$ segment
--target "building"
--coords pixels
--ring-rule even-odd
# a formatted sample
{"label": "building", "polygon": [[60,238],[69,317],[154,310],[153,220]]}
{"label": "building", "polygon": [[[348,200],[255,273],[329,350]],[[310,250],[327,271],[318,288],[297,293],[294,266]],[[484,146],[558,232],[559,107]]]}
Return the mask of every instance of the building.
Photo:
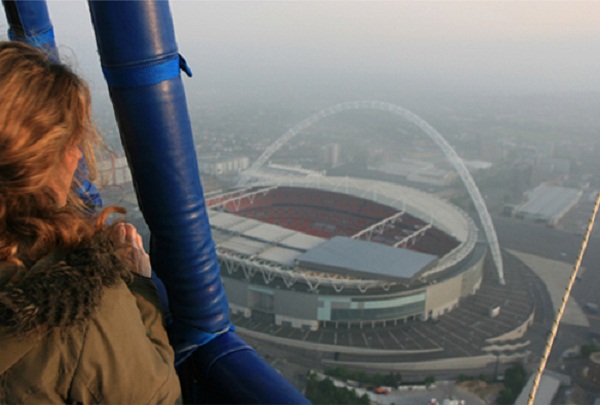
{"label": "building", "polygon": [[[547,370],[548,371],[544,371],[540,379],[533,405],[548,405],[553,403],[560,386],[571,386],[571,379],[567,376]],[[528,381],[515,401],[515,405],[527,405],[529,402],[529,397],[533,385],[533,381],[536,377],[535,373],[530,376]]]}
{"label": "building", "polygon": [[383,371],[477,369],[522,360],[528,356],[529,339],[525,336],[534,320],[535,305],[531,289],[537,281],[534,274],[513,263],[505,267],[506,285],[499,285],[495,268],[486,264],[487,244],[480,240],[478,227],[468,215],[458,208],[432,195],[407,187],[375,180],[321,176],[305,177],[267,174],[262,172],[258,183],[207,198],[211,228],[219,259],[222,279],[230,305],[230,314],[239,333],[250,339],[287,348],[291,354],[327,363]]}
{"label": "building", "polygon": [[98,163],[98,169],[100,181],[99,184],[102,186],[120,186],[132,182],[132,176],[125,156],[121,156],[113,159],[106,159]]}
{"label": "building", "polygon": [[[211,226],[222,264],[224,281],[233,312],[262,318],[279,326],[285,322],[294,327],[315,330],[326,323],[349,324],[398,322],[433,319],[453,309],[462,297],[475,293],[481,280],[483,260],[486,252],[484,245],[476,247],[478,231],[472,220],[459,209],[414,189],[383,183],[386,187],[377,198],[381,202],[359,197],[370,181],[353,179],[354,186],[346,185],[344,193],[328,190],[345,179],[329,178],[321,185],[306,178],[292,180],[293,186],[254,188],[239,194],[231,193],[208,201]],[[260,282],[247,275],[253,272],[262,273],[267,282]]]}
{"label": "building", "polygon": [[238,331],[247,338],[284,347],[292,354],[333,365],[388,371],[440,370],[498,368],[498,364],[521,361],[529,355],[527,333],[534,320],[535,304],[532,299],[536,276],[514,263],[505,267],[506,285],[499,285],[495,268],[486,264],[487,244],[480,240],[478,227],[470,217],[460,209],[432,195],[407,187],[380,181],[341,177],[276,175],[271,170],[260,172],[259,183],[206,198],[212,233],[216,244],[222,279],[230,305],[230,314]]}
{"label": "building", "polygon": [[431,163],[408,159],[404,159],[400,162],[382,162],[376,165],[368,166],[369,170],[375,170],[387,174],[401,177],[410,182],[421,184],[428,186],[435,186],[439,187],[448,186],[457,180],[458,176],[455,171],[439,169]]}
{"label": "building", "polygon": [[250,160],[248,156],[230,156],[213,155],[209,156],[199,156],[198,161],[200,173],[214,176],[236,174],[248,169]]}
{"label": "building", "polygon": [[518,218],[538,223],[541,223],[553,226],[557,225],[564,215],[579,202],[582,195],[582,191],[577,189],[546,185],[548,184],[542,184],[526,193],[527,201],[514,208],[514,215]]}
{"label": "building", "polygon": [[322,147],[321,149],[322,159],[324,166],[328,168],[333,168],[338,166],[341,162],[341,145],[338,143],[334,143]]}

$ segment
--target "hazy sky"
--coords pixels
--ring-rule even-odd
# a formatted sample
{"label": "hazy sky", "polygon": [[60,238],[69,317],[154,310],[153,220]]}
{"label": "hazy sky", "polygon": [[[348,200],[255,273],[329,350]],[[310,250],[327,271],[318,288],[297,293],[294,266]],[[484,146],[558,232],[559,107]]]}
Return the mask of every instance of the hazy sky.
{"label": "hazy sky", "polygon": [[[242,85],[257,82],[265,86],[289,83],[299,86],[330,82],[351,87],[359,81],[367,88],[371,82],[397,88],[410,84],[427,87],[430,92],[437,87],[449,89],[458,88],[478,91],[541,92],[600,90],[600,2],[492,2],[362,1],[310,2],[304,1],[272,2],[184,1],[171,2],[180,50],[207,88],[223,83]],[[81,1],[50,1],[49,6],[59,44],[73,49],[83,70],[89,69],[97,60],[87,5]],[[0,29],[6,33],[6,21],[2,14]]]}

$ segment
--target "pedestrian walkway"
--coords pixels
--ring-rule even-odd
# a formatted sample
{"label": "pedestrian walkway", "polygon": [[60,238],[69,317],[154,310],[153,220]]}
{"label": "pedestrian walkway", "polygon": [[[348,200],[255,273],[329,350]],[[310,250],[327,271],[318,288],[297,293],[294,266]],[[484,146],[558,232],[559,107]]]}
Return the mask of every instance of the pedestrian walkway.
{"label": "pedestrian walkway", "polygon": [[[550,295],[553,305],[555,314],[561,303],[567,285],[572,272],[572,266],[566,263],[512,250],[508,251],[516,256],[521,260],[539,276],[544,282]],[[574,299],[569,299],[561,322],[567,324],[578,326],[589,327],[589,321],[581,308]]]}

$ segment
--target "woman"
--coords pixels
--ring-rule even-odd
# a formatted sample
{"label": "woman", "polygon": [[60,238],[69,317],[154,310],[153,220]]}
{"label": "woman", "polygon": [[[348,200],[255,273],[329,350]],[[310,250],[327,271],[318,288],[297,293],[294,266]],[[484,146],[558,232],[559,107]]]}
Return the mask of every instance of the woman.
{"label": "woman", "polygon": [[106,226],[107,214],[122,210],[111,206],[93,219],[74,192],[74,176],[80,156],[85,156],[91,177],[95,174],[94,150],[100,143],[92,122],[89,90],[84,82],[66,67],[52,62],[36,49],[18,42],[2,42],[0,46],[0,403],[109,403],[132,404],[177,402],[180,394],[178,379],[173,366],[173,352],[168,343],[156,290],[150,278],[150,262],[134,226],[122,223]]}

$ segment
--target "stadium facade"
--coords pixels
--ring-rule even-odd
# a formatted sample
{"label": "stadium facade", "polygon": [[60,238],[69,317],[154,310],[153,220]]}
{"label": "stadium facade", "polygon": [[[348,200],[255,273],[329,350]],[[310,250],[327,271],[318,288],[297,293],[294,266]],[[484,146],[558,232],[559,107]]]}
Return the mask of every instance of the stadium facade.
{"label": "stadium facade", "polygon": [[207,199],[211,225],[222,269],[221,273],[232,313],[258,322],[310,331],[325,327],[341,327],[395,325],[410,321],[435,319],[457,307],[461,299],[475,293],[481,285],[487,245],[478,240],[478,229],[473,220],[462,210],[433,196],[408,187],[371,180],[318,176],[300,178],[272,176],[258,185],[238,189]]}

